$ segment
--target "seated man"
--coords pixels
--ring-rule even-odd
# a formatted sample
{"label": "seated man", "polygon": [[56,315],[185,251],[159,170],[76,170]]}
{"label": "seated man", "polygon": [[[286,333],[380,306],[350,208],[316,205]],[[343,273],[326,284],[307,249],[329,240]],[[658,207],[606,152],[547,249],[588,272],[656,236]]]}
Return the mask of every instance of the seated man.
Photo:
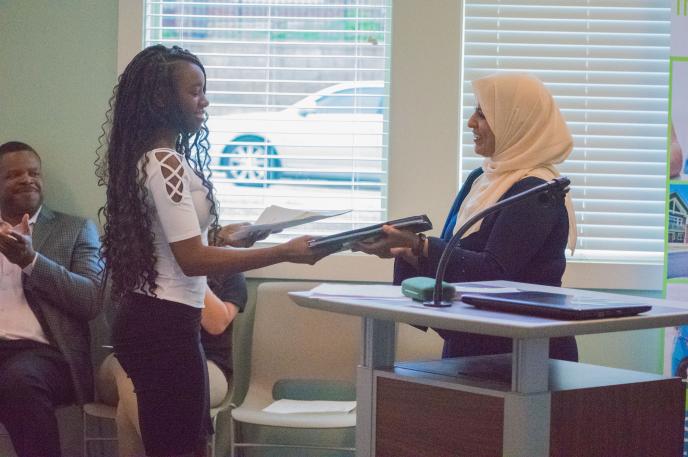
{"label": "seated man", "polygon": [[29,145],[19,142],[9,142],[0,146],[0,326],[0,420],[7,430],[17,454],[21,457],[59,457],[61,453],[57,421],[54,413],[57,406],[91,401],[93,394],[93,379],[90,355],[89,321],[101,311],[101,269],[98,263],[99,239],[95,224],[91,221],[50,210],[43,203],[43,186],[40,157]]}
{"label": "seated man", "polygon": [[[232,328],[231,323],[237,313],[244,309],[247,299],[246,283],[243,274],[217,275],[208,277],[208,284],[201,319],[201,341],[207,360],[210,399],[210,407],[216,407],[222,402],[231,386],[232,368]],[[118,453],[120,457],[135,457],[146,455],[140,434],[136,396],[132,382],[112,353],[104,361],[97,374],[97,388],[102,401],[113,406],[117,405],[117,417]]]}

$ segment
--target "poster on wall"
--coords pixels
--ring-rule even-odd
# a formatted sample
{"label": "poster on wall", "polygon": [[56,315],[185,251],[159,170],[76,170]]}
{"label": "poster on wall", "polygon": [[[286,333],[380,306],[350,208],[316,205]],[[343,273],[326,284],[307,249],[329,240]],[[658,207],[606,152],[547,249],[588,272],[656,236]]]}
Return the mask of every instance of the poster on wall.
{"label": "poster on wall", "polygon": [[[688,102],[688,24],[688,3],[684,0],[671,0],[672,8],[671,25],[670,72],[670,85],[667,154],[667,195],[665,229],[665,269],[664,292],[666,298],[684,301],[688,294]],[[688,380],[688,325],[666,329],[665,336],[664,371],[666,375],[679,376]],[[684,439],[684,456],[688,456],[688,404],[687,402],[686,431]]]}
{"label": "poster on wall", "polygon": [[[688,181],[683,172],[675,171],[669,179],[667,197],[665,267],[665,279],[664,290],[666,298],[684,301],[688,294]],[[688,326],[667,329],[665,333],[665,345],[664,370],[666,375],[679,376],[688,380]],[[669,155],[675,154],[678,149],[672,140]],[[681,155],[681,162],[684,169],[687,158]],[[688,85],[688,77],[684,80]]]}
{"label": "poster on wall", "polygon": [[[671,179],[668,186],[665,263],[666,278],[664,288],[666,298],[684,301],[688,294],[688,181],[683,181]],[[677,327],[665,330],[665,345],[664,370],[666,375],[677,376],[688,379],[688,326]]]}
{"label": "poster on wall", "polygon": [[[688,102],[688,64],[688,5],[683,1],[677,1],[673,6],[671,22],[670,73],[670,86],[667,153],[668,169],[666,214],[665,265],[665,273],[664,291],[667,298],[678,298],[688,296],[688,233]],[[688,370],[678,371],[679,366],[684,358],[688,359],[688,326],[668,329],[665,333],[665,343],[664,372],[668,375],[688,376]]]}

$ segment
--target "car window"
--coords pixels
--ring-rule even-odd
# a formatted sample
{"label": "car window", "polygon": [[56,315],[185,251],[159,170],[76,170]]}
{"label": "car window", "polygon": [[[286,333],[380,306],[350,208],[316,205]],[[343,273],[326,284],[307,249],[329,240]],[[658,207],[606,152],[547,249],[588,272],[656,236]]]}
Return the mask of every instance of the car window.
{"label": "car window", "polygon": [[330,114],[344,114],[353,112],[354,104],[354,94],[353,89],[348,89],[333,93],[333,94],[321,97],[316,100],[317,112],[321,114],[325,113]]}
{"label": "car window", "polygon": [[384,87],[364,87],[358,89],[358,111],[370,114],[382,114],[382,109],[384,102]]}
{"label": "car window", "polygon": [[362,113],[369,114],[382,114],[383,97],[384,89],[381,87],[363,87],[359,88],[345,89],[316,99],[317,113],[322,114],[324,113],[331,114]]}

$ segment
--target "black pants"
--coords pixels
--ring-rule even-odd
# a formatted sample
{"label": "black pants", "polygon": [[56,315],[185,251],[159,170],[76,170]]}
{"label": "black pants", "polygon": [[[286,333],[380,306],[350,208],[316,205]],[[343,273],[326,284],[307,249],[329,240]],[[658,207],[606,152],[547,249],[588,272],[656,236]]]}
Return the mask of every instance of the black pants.
{"label": "black pants", "polygon": [[51,346],[35,342],[21,340],[15,341],[2,340],[0,344],[0,420],[8,431],[15,450],[19,457],[57,457],[61,455],[58,425],[55,415],[56,407],[74,402],[73,385],[68,365],[59,350]]}
{"label": "black pants", "polygon": [[113,325],[113,343],[116,357],[133,382],[139,409],[139,423],[146,454],[153,457],[197,454],[204,450],[208,434],[212,432],[209,410],[208,380],[206,359],[200,343],[200,329],[201,309],[179,303],[131,293],[122,300]]}

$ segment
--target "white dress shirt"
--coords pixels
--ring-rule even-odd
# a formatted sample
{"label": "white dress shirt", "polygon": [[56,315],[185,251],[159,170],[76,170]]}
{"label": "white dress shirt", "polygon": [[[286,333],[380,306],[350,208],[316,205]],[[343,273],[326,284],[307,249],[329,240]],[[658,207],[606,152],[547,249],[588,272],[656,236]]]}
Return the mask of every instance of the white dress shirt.
{"label": "white dress shirt", "polygon": [[[33,270],[37,255],[30,264],[23,269],[9,261],[4,255],[0,254],[0,339],[9,340],[16,340],[25,339],[50,344],[36,316],[29,306],[24,291],[22,283],[22,272],[29,275]],[[31,231],[40,212],[40,208],[29,220]]]}

